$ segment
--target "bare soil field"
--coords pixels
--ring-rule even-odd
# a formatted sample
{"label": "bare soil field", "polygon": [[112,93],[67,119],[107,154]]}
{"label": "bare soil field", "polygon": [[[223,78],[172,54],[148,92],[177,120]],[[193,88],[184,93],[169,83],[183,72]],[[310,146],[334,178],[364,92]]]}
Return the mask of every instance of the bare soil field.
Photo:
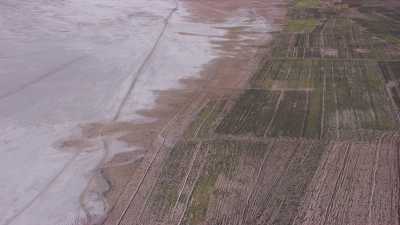
{"label": "bare soil field", "polygon": [[[223,225],[227,224],[324,225],[395,225],[400,223],[400,161],[399,150],[400,70],[400,4],[388,1],[341,1],[295,0],[287,2],[288,14],[280,32],[274,32],[272,45],[257,45],[258,54],[242,56],[235,55],[237,62],[254,66],[255,70],[241,71],[228,59],[223,59],[205,70],[203,79],[186,81],[189,90],[164,93],[156,115],[164,115],[157,125],[141,127],[130,124],[92,125],[87,127],[87,137],[124,133],[121,139],[130,144],[141,144],[146,150],[138,160],[132,155],[118,155],[100,170],[110,187],[104,194],[109,207],[108,214],[103,223],[109,225],[137,224],[150,225]],[[238,6],[222,1],[189,2],[199,18],[222,14]],[[246,61],[246,56],[257,59]],[[123,162],[131,156],[133,161]],[[259,14],[270,12],[267,8]],[[231,48],[231,43],[227,43],[226,48]]]}

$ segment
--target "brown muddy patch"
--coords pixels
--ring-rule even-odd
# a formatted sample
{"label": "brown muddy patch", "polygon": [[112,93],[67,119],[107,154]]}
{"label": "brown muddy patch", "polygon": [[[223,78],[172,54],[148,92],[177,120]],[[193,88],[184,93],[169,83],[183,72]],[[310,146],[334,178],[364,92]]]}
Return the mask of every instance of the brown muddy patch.
{"label": "brown muddy patch", "polygon": [[271,21],[271,23],[275,28],[279,28],[278,26],[284,22],[286,14],[285,10],[281,10],[286,6],[286,1],[253,1],[239,0],[235,1],[229,0],[219,0],[215,1],[211,0],[200,1],[190,0],[185,0],[181,2],[183,2],[187,5],[190,10],[191,14],[191,19],[202,22],[219,22],[224,21],[228,18],[235,16],[239,10],[248,9],[252,10],[248,12],[254,16],[259,16],[263,17],[269,21]]}
{"label": "brown muddy patch", "polygon": [[83,139],[69,139],[64,141],[60,144],[60,148],[67,149],[75,148],[84,149],[94,146],[91,143]]}

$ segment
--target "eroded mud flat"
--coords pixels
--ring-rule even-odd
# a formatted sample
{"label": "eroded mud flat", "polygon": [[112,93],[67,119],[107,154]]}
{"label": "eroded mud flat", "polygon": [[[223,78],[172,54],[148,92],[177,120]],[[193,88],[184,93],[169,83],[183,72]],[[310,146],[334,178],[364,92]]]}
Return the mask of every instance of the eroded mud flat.
{"label": "eroded mud flat", "polygon": [[245,85],[260,58],[257,54],[264,51],[273,31],[283,16],[284,10],[280,9],[279,2],[266,3],[259,1],[249,2],[197,1],[111,1],[107,0],[97,1],[6,1],[0,2],[0,48],[0,130],[1,149],[0,174],[0,224],[29,225],[79,224],[107,222],[119,223],[127,212],[124,201],[135,201],[131,195],[136,185],[143,187],[150,171],[162,168],[155,162],[166,160],[168,150],[180,139],[183,129],[190,124],[198,109],[207,102],[210,94],[218,96],[227,94],[231,89]]}

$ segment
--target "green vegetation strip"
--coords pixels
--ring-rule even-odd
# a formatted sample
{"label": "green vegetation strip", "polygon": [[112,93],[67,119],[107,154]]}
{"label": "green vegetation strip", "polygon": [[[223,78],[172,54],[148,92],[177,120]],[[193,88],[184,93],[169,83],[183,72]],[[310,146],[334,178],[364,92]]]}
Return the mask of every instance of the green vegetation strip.
{"label": "green vegetation strip", "polygon": [[192,195],[191,203],[185,216],[186,224],[196,225],[205,222],[207,210],[209,206],[209,202],[212,195],[214,191],[214,187],[218,177],[221,174],[229,174],[230,171],[233,170],[237,160],[238,160],[238,154],[237,149],[234,144],[235,143],[225,142],[218,146],[213,145],[205,146],[206,148],[210,148],[209,155],[207,158],[207,163],[202,174],[197,182]]}
{"label": "green vegetation strip", "polygon": [[224,134],[232,134],[237,135],[250,134],[254,135],[258,137],[263,137],[270,121],[273,116],[275,106],[278,98],[281,92],[275,92],[264,90],[248,90],[243,94],[241,95],[233,107],[223,119],[217,128],[215,133]]}
{"label": "green vegetation strip", "polygon": [[305,19],[289,20],[288,25],[288,31],[291,32],[310,32],[314,30],[319,23],[318,20],[311,18],[309,19]]}
{"label": "green vegetation strip", "polygon": [[295,7],[303,9],[306,8],[315,8],[320,6],[320,0],[296,0],[295,3]]}
{"label": "green vegetation strip", "polygon": [[184,180],[187,170],[189,169],[190,161],[192,159],[194,152],[196,148],[196,143],[190,142],[181,142],[176,145],[171,151],[168,156],[168,157],[164,162],[162,170],[157,182],[153,191],[150,195],[150,201],[149,208],[158,219],[163,219],[165,215],[167,215],[177,200],[178,194],[179,189],[181,184]]}

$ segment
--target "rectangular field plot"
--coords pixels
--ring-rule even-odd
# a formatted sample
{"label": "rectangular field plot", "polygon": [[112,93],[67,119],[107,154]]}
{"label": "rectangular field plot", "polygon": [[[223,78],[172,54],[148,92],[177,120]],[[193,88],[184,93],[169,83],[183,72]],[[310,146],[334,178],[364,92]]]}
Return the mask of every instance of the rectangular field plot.
{"label": "rectangular field plot", "polygon": [[379,63],[379,67],[382,72],[382,74],[386,83],[388,83],[391,81],[400,81],[400,61],[380,61]]}
{"label": "rectangular field plot", "polygon": [[328,225],[341,224],[361,224],[398,225],[399,221],[397,216],[399,208],[399,191],[400,189],[398,171],[398,148],[391,138],[394,137],[382,137],[375,143],[353,143],[341,142],[331,143],[323,158],[304,199],[304,204],[301,208],[293,224],[296,225],[315,225],[324,224]]}
{"label": "rectangular field plot", "polygon": [[[327,13],[326,10],[321,9],[323,8],[315,7],[298,7],[298,4],[294,3],[294,7],[289,8],[288,12],[288,16],[289,18],[294,20],[299,19],[307,19],[311,18],[320,20],[323,19],[327,18],[333,14],[331,13]],[[302,0],[297,2],[309,2],[316,1],[320,2],[317,0],[310,0],[312,1],[306,0]]]}
{"label": "rectangular field plot", "polygon": [[[200,138],[215,137],[215,135],[234,135],[254,137],[279,137],[332,138],[340,139],[344,138],[367,139],[371,135],[394,129],[398,123],[396,117],[398,109],[394,105],[400,106],[400,89],[397,81],[392,81],[398,77],[396,68],[398,64],[394,62],[381,62],[378,66],[375,62],[364,60],[353,60],[349,61],[335,60],[306,60],[302,59],[282,60],[268,61],[261,70],[250,81],[251,87],[247,89],[237,97],[233,96],[229,99],[211,101],[202,108],[196,119],[185,133],[186,138]],[[388,81],[397,85],[388,87]]]}
{"label": "rectangular field plot", "polygon": [[332,18],[320,21],[318,25],[310,31],[300,32],[282,32],[275,38],[275,42],[273,48],[273,57],[286,57],[309,58],[371,58],[388,59],[399,58],[400,54],[396,49],[394,45],[383,39],[375,37],[373,33],[368,32],[361,24],[351,19],[337,18]]}
{"label": "rectangular field plot", "polygon": [[202,170],[197,179],[197,181],[191,189],[190,198],[187,202],[185,213],[183,215],[183,224],[217,224],[224,220],[229,216],[232,222],[239,221],[242,213],[240,206],[247,199],[249,192],[254,184],[255,180],[263,161],[263,157],[271,151],[270,147],[272,143],[257,143],[229,141],[216,141],[203,144],[204,149],[207,153]]}
{"label": "rectangular field plot", "polygon": [[199,113],[196,115],[196,119],[190,124],[188,128],[185,132],[184,137],[188,139],[193,138],[203,138],[211,136],[224,112],[224,108],[226,108],[228,101],[226,100],[212,100],[208,102],[203,106]]}
{"label": "rectangular field plot", "polygon": [[[261,143],[226,141],[218,141],[201,144],[200,142],[179,143],[173,148],[165,160],[160,173],[152,189],[147,191],[147,195],[145,201],[139,213],[135,218],[138,224],[199,224],[207,219],[207,211],[213,207],[217,207],[219,203],[215,202],[216,198],[228,194],[232,197],[229,202],[224,202],[225,206],[230,210],[234,210],[246,200],[248,192],[252,186],[262,163],[263,157],[269,153],[271,144],[267,142]],[[236,193],[243,193],[243,196],[237,195],[235,196]]]}
{"label": "rectangular field plot", "polygon": [[286,91],[281,93],[282,95],[278,104],[276,112],[270,123],[270,127],[267,131],[267,135],[274,136],[302,137],[304,133],[306,119],[307,119],[308,104],[308,100],[309,92],[303,91]]}
{"label": "rectangular field plot", "polygon": [[258,73],[253,76],[250,83],[253,88],[262,88],[272,90],[308,90],[315,87],[319,85],[320,81],[321,68],[319,60],[304,60],[292,59],[286,60],[274,59],[276,60],[271,60],[264,64]]}
{"label": "rectangular field plot", "polygon": [[195,161],[197,157],[201,158],[199,153],[200,149],[200,145],[193,142],[189,142],[185,143],[178,143],[170,152],[167,157],[163,162],[161,171],[151,190],[147,191],[145,203],[142,207],[141,211],[136,218],[140,224],[157,224],[157,222],[169,219],[172,209],[175,207],[177,199],[180,194],[180,190],[187,180],[188,173],[196,173],[196,165],[198,168],[198,162]]}
{"label": "rectangular field plot", "polygon": [[[339,129],[345,130],[358,129],[373,129],[380,130],[393,129],[396,124],[390,99],[387,95],[382,77],[375,63],[371,63],[359,61],[353,61],[351,62],[341,63],[341,65],[336,67],[338,71],[333,70],[331,77],[332,89],[327,88],[327,92],[333,95],[335,104]],[[339,76],[342,72],[343,76]]]}
{"label": "rectangular field plot", "polygon": [[207,143],[208,155],[207,161],[195,187],[189,204],[183,220],[185,224],[283,224],[287,224],[294,219],[308,184],[311,180],[318,166],[323,150],[318,144],[312,142],[304,143],[297,141],[282,140],[264,144],[240,142],[218,142]]}
{"label": "rectangular field plot", "polygon": [[379,67],[381,71],[385,81],[386,88],[390,97],[391,97],[393,103],[396,107],[397,111],[398,114],[400,110],[400,61],[382,61],[380,62],[379,63]]}
{"label": "rectangular field plot", "polygon": [[135,220],[140,224],[185,224],[189,225],[212,224],[287,224],[294,219],[306,193],[306,189],[318,167],[324,150],[323,146],[318,141],[282,140],[268,140],[261,142],[220,140],[201,143],[201,142],[180,143],[171,150],[153,187],[148,192],[145,202]]}
{"label": "rectangular field plot", "polygon": [[[261,71],[254,76],[251,82],[253,87],[270,89],[275,91],[279,90],[286,94],[279,107],[270,135],[275,136],[301,136],[313,138],[321,136],[332,137],[341,137],[360,136],[366,130],[387,130],[394,129],[396,122],[391,101],[386,92],[385,83],[381,71],[376,63],[362,60],[343,61],[339,60],[270,60]],[[387,76],[395,77],[396,76],[389,67]],[[399,65],[392,63],[395,68]]]}
{"label": "rectangular field plot", "polygon": [[275,112],[275,108],[281,93],[261,90],[247,90],[238,98],[235,104],[231,109],[224,117],[216,130],[217,133],[224,134],[230,134],[235,135],[239,134],[244,135],[248,134],[259,137],[263,137]]}
{"label": "rectangular field plot", "polygon": [[358,11],[364,16],[353,19],[362,26],[368,31],[375,36],[376,36],[396,45],[400,44],[400,18],[399,7],[392,7],[385,4],[387,3],[382,2],[381,5],[359,7]]}

